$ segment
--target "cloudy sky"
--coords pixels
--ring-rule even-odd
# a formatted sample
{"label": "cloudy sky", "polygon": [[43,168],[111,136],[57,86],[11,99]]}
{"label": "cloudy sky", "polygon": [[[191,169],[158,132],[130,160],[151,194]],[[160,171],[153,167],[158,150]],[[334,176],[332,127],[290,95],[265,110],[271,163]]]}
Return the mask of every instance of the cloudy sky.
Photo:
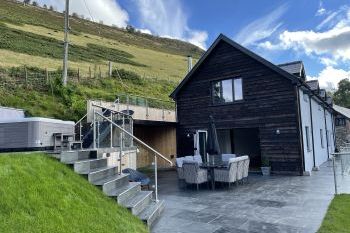
{"label": "cloudy sky", "polygon": [[[310,79],[318,79],[323,87],[334,88],[341,79],[350,78],[350,0],[271,0],[267,1],[245,0],[223,0],[217,1],[203,0],[82,0],[71,0],[71,12],[77,12],[98,21],[102,20],[106,24],[123,27],[130,24],[146,33],[184,40],[203,48],[208,48],[218,35],[222,33],[276,64],[297,60],[302,60],[306,68],[306,73]],[[45,3],[54,6],[59,10],[63,9],[65,0],[38,0],[41,5]]]}

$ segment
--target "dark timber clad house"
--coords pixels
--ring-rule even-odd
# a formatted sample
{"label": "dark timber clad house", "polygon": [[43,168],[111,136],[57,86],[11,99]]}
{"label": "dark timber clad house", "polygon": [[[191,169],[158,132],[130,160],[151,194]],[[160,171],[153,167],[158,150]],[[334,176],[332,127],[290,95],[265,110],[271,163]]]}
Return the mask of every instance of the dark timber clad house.
{"label": "dark timber clad house", "polygon": [[[312,109],[311,102],[313,101],[323,108],[320,112],[315,114],[321,116],[319,122],[323,122],[317,137],[321,137],[324,146],[323,132],[328,132],[327,143],[328,156],[334,149],[332,107],[316,92],[305,82],[305,72],[302,62],[287,63],[277,66],[271,63],[221,34],[171,95],[177,105],[177,153],[182,156],[194,154],[205,155],[205,140],[209,114],[214,116],[222,153],[235,153],[239,155],[248,154],[251,159],[251,168],[256,169],[260,167],[262,158],[268,159],[274,173],[303,174],[320,165],[319,161],[327,158],[314,159],[318,156],[315,149],[308,155],[312,149],[311,144],[315,147],[317,141],[313,138],[318,131],[308,124],[313,117],[311,111],[306,115],[301,114],[302,109],[301,105],[303,94],[310,98],[310,102],[305,101],[304,105]],[[329,122],[325,121],[326,113],[330,115]]]}

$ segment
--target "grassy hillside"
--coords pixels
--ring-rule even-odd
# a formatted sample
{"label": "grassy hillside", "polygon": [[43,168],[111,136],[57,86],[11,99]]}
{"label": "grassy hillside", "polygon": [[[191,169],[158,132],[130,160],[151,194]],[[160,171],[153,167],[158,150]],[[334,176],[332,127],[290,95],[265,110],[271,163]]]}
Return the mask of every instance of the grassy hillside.
{"label": "grassy hillside", "polygon": [[[0,96],[0,105],[22,108],[28,111],[29,115],[62,118],[60,119],[78,120],[84,113],[86,99],[95,99],[114,100],[116,94],[121,92],[158,98],[168,100],[168,96],[185,74],[187,70],[187,55],[191,54],[196,62],[203,51],[197,47],[188,43],[139,33],[131,32],[115,27],[111,27],[72,17],[70,21],[71,30],[70,37],[69,62],[70,74],[77,73],[79,68],[80,82],[73,81],[70,76],[68,88],[64,88],[57,82],[61,77],[63,46],[63,14],[38,7],[26,6],[13,0],[0,0]],[[24,67],[29,67],[29,76],[34,77],[45,75],[45,70],[52,73],[49,82],[39,87],[34,84],[28,86],[23,84],[25,78]],[[123,73],[122,79],[117,75],[106,78],[109,60],[113,65],[113,69]],[[13,70],[20,73],[16,75]]]}
{"label": "grassy hillside", "polygon": [[83,178],[75,173],[66,166],[47,157],[46,155],[38,153],[30,154],[0,154],[0,232],[5,233],[30,232],[32,233],[41,232],[61,233],[72,232],[123,232],[138,233],[147,232],[146,226],[126,209],[117,205],[115,201],[103,195],[103,193],[95,187],[91,185]]}

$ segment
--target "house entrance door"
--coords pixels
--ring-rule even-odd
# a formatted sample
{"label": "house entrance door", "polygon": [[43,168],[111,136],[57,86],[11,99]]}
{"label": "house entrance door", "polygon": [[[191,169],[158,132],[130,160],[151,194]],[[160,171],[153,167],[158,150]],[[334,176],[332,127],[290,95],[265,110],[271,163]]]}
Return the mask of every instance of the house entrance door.
{"label": "house entrance door", "polygon": [[206,144],[207,136],[207,131],[203,130],[197,130],[195,135],[194,133],[194,143],[195,143],[194,147],[195,149],[194,154],[197,155],[201,155],[203,162],[207,162]]}

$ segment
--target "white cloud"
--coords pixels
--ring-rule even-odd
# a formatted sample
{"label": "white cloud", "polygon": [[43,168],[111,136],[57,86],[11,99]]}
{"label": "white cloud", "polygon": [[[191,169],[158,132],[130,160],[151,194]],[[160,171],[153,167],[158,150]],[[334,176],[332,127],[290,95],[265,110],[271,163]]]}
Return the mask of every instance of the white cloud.
{"label": "white cloud", "polygon": [[319,7],[316,13],[316,16],[320,16],[325,14],[326,13],[326,9],[323,7],[323,3],[321,0],[319,3]]}
{"label": "white cloud", "polygon": [[[80,15],[91,18],[90,13],[96,22],[103,21],[107,25],[115,25],[119,27],[126,27],[127,23],[129,19],[128,13],[123,9],[121,7],[116,0],[84,0],[75,0],[70,2],[70,13],[76,12]],[[65,7],[65,0],[41,0],[39,4],[45,4],[49,6],[51,5],[55,7],[59,11],[63,11]]]}
{"label": "white cloud", "polygon": [[275,32],[282,26],[282,22],[280,22],[280,19],[287,9],[288,8],[286,4],[283,4],[268,14],[251,22],[245,27],[238,32],[234,39],[238,42],[245,46],[253,45],[253,44],[269,37]]}
{"label": "white cloud", "polygon": [[152,32],[148,29],[135,29],[138,31],[142,33],[152,35]]}
{"label": "white cloud", "polygon": [[316,79],[319,81],[321,89],[322,88],[324,88],[328,90],[333,90],[337,88],[339,82],[344,79],[350,77],[350,70],[347,71],[342,69],[335,69],[335,68],[331,66],[328,66],[320,72],[317,76],[313,77],[308,77],[309,80]]}
{"label": "white cloud", "polygon": [[322,32],[313,30],[297,31],[285,31],[280,34],[276,43],[272,43],[271,41],[266,41],[259,44],[260,47],[270,50],[286,50],[290,49],[305,53],[306,55],[319,57],[320,61],[327,65],[334,65],[340,62],[350,62],[350,7],[345,7],[346,11],[342,14],[342,18],[336,22],[336,24],[331,28]]}
{"label": "white cloud", "polygon": [[204,49],[206,48],[206,41],[208,36],[206,31],[195,30],[190,28],[188,25],[188,20],[187,16],[182,7],[180,1],[174,0],[169,0],[165,1],[161,0],[136,0],[135,2],[139,12],[140,21],[142,22],[142,27],[147,28],[154,34],[164,37],[178,39],[187,41],[200,47]]}

